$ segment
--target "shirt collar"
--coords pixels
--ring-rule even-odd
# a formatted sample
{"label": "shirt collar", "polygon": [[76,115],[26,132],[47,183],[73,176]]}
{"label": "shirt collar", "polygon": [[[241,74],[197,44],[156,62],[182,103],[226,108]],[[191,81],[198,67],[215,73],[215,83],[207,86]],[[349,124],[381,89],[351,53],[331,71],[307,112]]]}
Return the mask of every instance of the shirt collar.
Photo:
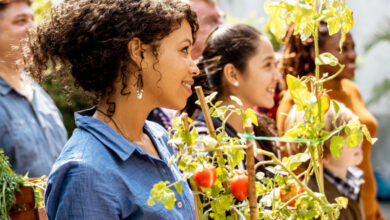
{"label": "shirt collar", "polygon": [[5,95],[7,94],[13,89],[9,83],[4,80],[4,79],[0,77],[0,94],[4,96]]}
{"label": "shirt collar", "polygon": [[[150,155],[147,153],[137,145],[129,141],[122,136],[108,125],[102,121],[96,118],[92,117],[97,108],[95,105],[95,107],[77,112],[75,114],[76,123],[77,127],[85,130],[90,133],[107,147],[120,157],[122,161],[126,160],[136,151],[144,155]],[[160,147],[161,143],[161,136],[164,134],[157,132],[157,133],[152,131],[150,122],[146,121],[144,125],[144,131],[148,133],[149,136],[154,143],[156,147],[160,154],[161,159],[165,161],[169,161],[169,155],[164,147]]]}
{"label": "shirt collar", "polygon": [[342,195],[349,197],[357,201],[358,201],[360,196],[361,186],[363,182],[362,178],[363,178],[362,172],[359,168],[355,167],[349,167],[347,171],[347,177],[346,181],[340,178],[333,174],[330,170],[326,169],[324,169],[324,177],[339,190]]}

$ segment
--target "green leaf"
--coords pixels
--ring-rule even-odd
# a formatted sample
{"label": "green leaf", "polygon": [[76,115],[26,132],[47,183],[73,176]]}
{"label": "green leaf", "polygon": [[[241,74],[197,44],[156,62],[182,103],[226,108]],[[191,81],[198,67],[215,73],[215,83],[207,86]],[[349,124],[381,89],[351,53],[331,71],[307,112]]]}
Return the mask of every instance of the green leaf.
{"label": "green leaf", "polygon": [[173,156],[172,155],[168,162],[168,166],[170,166],[177,161],[180,156],[180,152],[176,152]]}
{"label": "green leaf", "polygon": [[245,112],[245,118],[247,119],[251,119],[248,122],[248,124],[251,123],[257,126],[258,126],[258,123],[256,114],[254,110],[249,108],[249,110],[248,108]]}
{"label": "green leaf", "polygon": [[332,156],[336,159],[338,159],[340,157],[345,144],[345,140],[344,137],[340,136],[333,136],[331,139],[330,149]]}
{"label": "green leaf", "polygon": [[207,103],[208,103],[212,101],[216,96],[218,93],[216,92],[214,92],[209,95],[210,96],[205,97],[206,104]]}
{"label": "green leaf", "polygon": [[340,108],[338,102],[334,100],[332,100],[332,101],[336,115],[338,113]]}
{"label": "green leaf", "polygon": [[300,153],[289,157],[284,163],[284,164],[289,170],[293,171],[297,169],[302,163],[308,161],[310,159],[310,155],[307,153]]}
{"label": "green leaf", "polygon": [[338,60],[335,56],[328,52],[327,52],[320,54],[319,57],[316,57],[315,62],[318,65],[328,65],[335,66],[339,64]]}
{"label": "green leaf", "polygon": [[336,16],[329,18],[327,21],[328,28],[329,32],[329,35],[332,35],[340,31],[341,27],[341,22],[339,17],[337,16]]}
{"label": "green leaf", "polygon": [[372,138],[368,130],[366,125],[363,125],[362,128],[362,132],[368,141],[372,144],[373,144],[375,143],[377,139],[376,138]]}
{"label": "green leaf", "polygon": [[344,209],[347,208],[348,203],[348,199],[344,197],[337,197],[335,200],[337,204],[341,205]]}
{"label": "green leaf", "polygon": [[[166,181],[164,182],[162,181],[154,185],[151,191],[151,197],[158,202],[162,203],[166,209],[172,209],[174,205],[176,200],[174,192],[170,189],[169,189],[167,185],[169,182],[170,181]],[[149,198],[148,202],[150,202],[150,204],[153,204],[150,200]]]}
{"label": "green leaf", "polygon": [[270,15],[269,22],[270,30],[275,36],[278,40],[282,40],[285,35],[287,30],[287,25],[285,19],[285,15],[287,11],[279,2],[266,1],[264,5],[264,9],[266,13]]}
{"label": "green leaf", "polygon": [[174,185],[176,190],[179,194],[181,194],[183,190],[183,187],[180,182],[176,182]]}
{"label": "green leaf", "polygon": [[150,206],[155,206],[155,203],[152,197],[149,197],[148,201],[147,199],[147,204]]}
{"label": "green leaf", "polygon": [[291,75],[287,75],[286,80],[287,80],[287,84],[291,95],[294,101],[297,106],[298,110],[300,111],[304,109],[304,105],[305,106],[309,104],[307,103],[310,99],[310,93],[308,90],[308,89],[304,83],[297,78]]}
{"label": "green leaf", "polygon": [[355,128],[351,130],[349,136],[347,138],[347,147],[350,148],[358,146],[363,140],[363,134],[361,130],[357,128]]}
{"label": "green leaf", "polygon": [[230,99],[237,103],[239,106],[243,106],[243,105],[242,101],[238,98],[234,96],[230,96]]}

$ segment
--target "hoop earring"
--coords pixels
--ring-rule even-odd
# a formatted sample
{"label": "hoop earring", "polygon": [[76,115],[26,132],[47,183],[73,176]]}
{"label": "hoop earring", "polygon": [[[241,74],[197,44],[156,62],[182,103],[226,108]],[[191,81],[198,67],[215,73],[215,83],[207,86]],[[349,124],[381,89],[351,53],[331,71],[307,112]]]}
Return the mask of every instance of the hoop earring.
{"label": "hoop earring", "polygon": [[[140,73],[137,75],[136,90],[136,95],[139,100],[141,100],[143,95],[143,83],[142,74]],[[138,71],[140,72],[142,71]]]}

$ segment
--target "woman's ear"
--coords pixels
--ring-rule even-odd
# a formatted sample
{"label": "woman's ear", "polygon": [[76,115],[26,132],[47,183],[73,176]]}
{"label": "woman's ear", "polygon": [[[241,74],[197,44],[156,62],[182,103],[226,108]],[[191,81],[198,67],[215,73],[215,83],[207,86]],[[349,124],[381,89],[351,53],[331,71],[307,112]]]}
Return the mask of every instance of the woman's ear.
{"label": "woman's ear", "polygon": [[226,82],[235,87],[238,87],[239,85],[239,72],[235,67],[233,64],[229,63],[225,65],[223,71],[226,81]]}
{"label": "woman's ear", "polygon": [[128,49],[130,56],[131,60],[136,64],[139,69],[141,68],[141,63],[144,58],[144,50],[142,47],[143,44],[141,40],[140,39],[136,37],[129,41],[128,45]]}

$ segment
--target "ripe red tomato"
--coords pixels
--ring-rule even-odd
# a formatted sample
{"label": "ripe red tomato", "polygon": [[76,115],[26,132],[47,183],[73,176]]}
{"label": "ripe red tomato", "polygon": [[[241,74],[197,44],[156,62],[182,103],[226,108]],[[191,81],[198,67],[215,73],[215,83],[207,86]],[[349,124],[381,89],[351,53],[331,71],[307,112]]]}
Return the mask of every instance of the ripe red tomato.
{"label": "ripe red tomato", "polygon": [[[327,97],[328,104],[327,109],[326,107],[325,113],[327,113],[330,107],[330,96],[329,98],[328,94],[325,94],[326,99]],[[320,101],[322,97],[323,96],[325,95],[322,93],[318,93],[317,96],[317,100]]]}
{"label": "ripe red tomato", "polygon": [[244,174],[239,174],[235,176],[230,180],[230,188],[233,195],[240,201],[241,201],[245,200],[248,196],[248,176]]}
{"label": "ripe red tomato", "polygon": [[194,179],[198,185],[203,187],[208,188],[214,185],[217,179],[217,175],[215,166],[209,165],[207,167],[202,170],[200,170],[196,171],[193,177],[194,177]]}
{"label": "ripe red tomato", "polygon": [[[280,197],[282,201],[283,202],[287,202],[291,199],[297,195],[305,192],[305,190],[299,186],[299,184],[293,180],[288,180],[286,183],[286,185],[281,186],[280,191]],[[296,200],[294,200],[288,204],[288,206],[293,207],[295,207]]]}

